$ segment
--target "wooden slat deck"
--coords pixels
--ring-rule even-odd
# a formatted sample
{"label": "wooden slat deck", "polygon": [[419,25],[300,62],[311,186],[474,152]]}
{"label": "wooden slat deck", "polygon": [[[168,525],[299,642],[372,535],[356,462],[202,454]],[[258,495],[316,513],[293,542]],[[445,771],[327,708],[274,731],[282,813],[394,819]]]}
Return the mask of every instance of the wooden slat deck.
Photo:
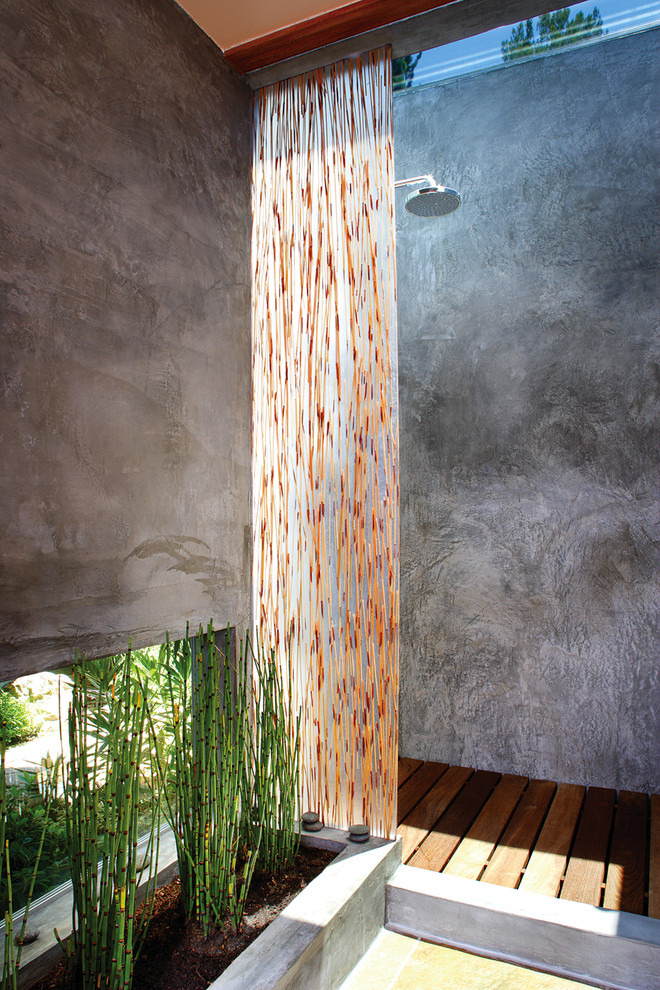
{"label": "wooden slat deck", "polygon": [[532,892],[660,918],[660,796],[535,780],[511,774],[405,759],[399,761],[399,834],[403,841],[403,860],[410,865]]}

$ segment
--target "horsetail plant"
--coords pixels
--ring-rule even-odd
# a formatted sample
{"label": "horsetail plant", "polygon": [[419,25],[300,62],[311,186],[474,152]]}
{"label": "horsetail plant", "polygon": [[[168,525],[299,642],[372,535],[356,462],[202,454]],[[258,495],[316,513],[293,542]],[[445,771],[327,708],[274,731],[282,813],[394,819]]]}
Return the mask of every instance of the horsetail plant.
{"label": "horsetail plant", "polygon": [[233,650],[230,628],[225,633],[222,647],[211,623],[196,636],[165,644],[161,649],[160,664],[167,673],[170,710],[169,727],[173,741],[170,757],[161,766],[161,786],[166,799],[166,814],[176,838],[183,905],[186,916],[196,918],[206,935],[227,913],[237,928],[240,924],[249,887],[257,863],[264,868],[277,871],[287,863],[297,848],[298,838],[295,825],[298,784],[298,722],[292,727],[287,705],[291,686],[290,662],[285,679],[275,666],[274,657],[255,653],[249,641]]}
{"label": "horsetail plant", "polygon": [[[95,663],[95,681],[85,676],[84,662],[74,667],[72,700],[69,709],[68,728],[70,757],[65,776],[68,846],[73,892],[73,932],[67,947],[70,979],[79,990],[130,990],[134,965],[140,951],[152,913],[158,853],[159,789],[155,787],[146,852],[138,854],[138,813],[144,776],[143,763],[148,740],[149,712],[144,692],[131,675],[131,649],[124,655]],[[146,873],[146,895],[143,910],[136,916],[138,886]]]}
{"label": "horsetail plant", "polygon": [[274,649],[268,655],[256,640],[256,651],[246,636],[245,651],[251,660],[253,699],[253,785],[252,805],[253,813],[261,824],[262,834],[259,856],[259,868],[277,873],[284,869],[297,852],[299,844],[299,832],[296,826],[298,815],[300,712],[295,717],[291,706],[292,690],[292,664],[290,643],[284,670],[278,666]]}
{"label": "horsetail plant", "polygon": [[218,646],[212,624],[205,631],[200,627],[199,636],[167,643],[162,649],[162,662],[167,669],[174,743],[169,765],[161,769],[167,816],[176,838],[184,913],[197,920],[205,934],[228,913],[238,927],[256,863],[261,836],[258,826],[250,830],[248,843],[241,828],[243,807],[250,790],[250,728],[247,668],[243,658],[232,666],[229,629],[225,635],[223,649]]}

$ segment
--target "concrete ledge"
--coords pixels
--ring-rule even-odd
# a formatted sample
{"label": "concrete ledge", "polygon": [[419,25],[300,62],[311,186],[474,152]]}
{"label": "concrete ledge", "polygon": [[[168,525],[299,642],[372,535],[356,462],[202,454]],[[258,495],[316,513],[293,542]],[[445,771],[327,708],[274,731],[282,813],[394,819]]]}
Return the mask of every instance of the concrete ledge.
{"label": "concrete ledge", "polygon": [[328,847],[344,846],[343,852],[314,879],[269,926],[227,969],[208,990],[332,990],[340,985],[365,952],[382,927],[385,913],[385,890],[388,881],[401,862],[401,841],[389,842],[375,838],[362,845],[347,843],[347,833],[332,829],[324,829],[317,833],[303,835],[304,844]]}
{"label": "concrete ledge", "polygon": [[405,866],[400,866],[387,887],[385,924],[388,929],[507,961],[533,967],[553,974],[619,990],[660,990],[660,921],[654,919],[528,893]]}
{"label": "concrete ledge", "polygon": [[[300,988],[322,990],[337,987],[362,956],[382,927],[385,911],[385,890],[388,881],[401,862],[401,844],[374,838],[364,845],[349,843],[346,831],[324,828],[316,833],[301,833],[301,845],[337,851],[338,856],[285,910],[269,927],[212,985],[211,989]],[[54,935],[54,928],[65,941],[71,933],[72,903],[71,883],[67,882],[34,902],[30,910],[29,927],[40,929],[40,938],[24,948],[18,979],[19,990],[30,987],[62,960],[62,950]],[[167,883],[178,871],[175,841],[170,829],[166,826],[161,833],[157,884]],[[14,930],[19,931],[23,916],[21,910],[14,915]],[[3,955],[4,923],[0,927],[0,961]]]}

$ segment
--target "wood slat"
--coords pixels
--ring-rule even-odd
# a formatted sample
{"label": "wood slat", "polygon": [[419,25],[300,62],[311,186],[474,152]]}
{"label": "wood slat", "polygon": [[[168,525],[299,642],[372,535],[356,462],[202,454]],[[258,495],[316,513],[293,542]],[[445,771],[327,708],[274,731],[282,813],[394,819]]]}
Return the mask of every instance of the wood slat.
{"label": "wood slat", "polygon": [[402,850],[403,862],[405,863],[425,838],[474,771],[470,768],[450,767],[429,792],[416,806],[399,826],[397,833],[402,839],[403,846]]}
{"label": "wood slat", "polygon": [[474,823],[449,860],[443,871],[447,874],[477,880],[497,843],[528,782],[528,778],[510,774],[504,774]]}
{"label": "wood slat", "polygon": [[476,771],[437,823],[410,860],[410,865],[437,871],[441,871],[463,837],[467,832],[492,792],[500,776],[497,772]]}
{"label": "wood slat", "polygon": [[644,909],[645,877],[645,861],[648,813],[648,800],[647,795],[630,791],[620,790],[615,815],[611,846],[607,868],[603,906],[607,908],[641,914]]}
{"label": "wood slat", "polygon": [[648,916],[660,919],[660,794],[652,794],[651,799],[651,813],[649,855],[649,887]]}
{"label": "wood slat", "polygon": [[529,784],[481,879],[486,882],[509,887],[516,888],[548,808],[554,795],[556,786],[554,782],[532,780]]}
{"label": "wood slat", "polygon": [[[621,791],[618,804],[614,790],[531,780],[511,774],[500,775],[442,764],[401,760],[402,782],[399,791],[399,834],[403,839],[403,857],[410,865],[556,897],[607,907],[660,918],[660,796]],[[645,904],[644,876],[648,875],[648,911]]]}
{"label": "wood slat", "polygon": [[398,791],[397,804],[397,813],[399,822],[403,821],[414,807],[426,794],[448,768],[448,763],[425,762],[412,776],[408,778]]}
{"label": "wood slat", "polygon": [[582,786],[560,783],[544,824],[518,889],[557,898],[564,872],[570,847],[576,828],[586,789]]}
{"label": "wood slat", "polygon": [[398,761],[398,787],[400,788],[417,769],[423,765],[423,761],[409,758],[400,758]]}
{"label": "wood slat", "polygon": [[601,897],[601,888],[605,873],[605,864],[616,791],[592,786],[587,793],[574,844],[570,857],[560,895],[562,899],[571,900],[599,906]]}

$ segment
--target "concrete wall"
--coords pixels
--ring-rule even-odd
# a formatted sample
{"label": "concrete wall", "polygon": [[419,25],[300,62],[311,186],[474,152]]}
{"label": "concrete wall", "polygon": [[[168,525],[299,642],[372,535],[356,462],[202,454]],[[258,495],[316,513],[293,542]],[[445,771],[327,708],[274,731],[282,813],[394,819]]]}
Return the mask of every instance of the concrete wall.
{"label": "concrete wall", "polygon": [[137,647],[183,631],[187,620],[245,623],[249,609],[250,358],[249,278],[251,97],[245,84],[225,64],[219,51],[171,0],[4,0],[0,13],[2,293],[0,521],[2,545],[0,580],[0,679],[71,661],[75,646],[95,656],[125,647],[131,634]]}
{"label": "concrete wall", "polygon": [[432,171],[437,180],[461,190],[464,205],[453,216],[433,221],[411,217],[403,211],[404,191],[397,200],[397,235],[401,428],[401,754],[591,784],[643,789],[660,787],[658,583],[658,384],[657,293],[657,99],[660,31],[651,31],[396,95],[394,113],[396,177]]}

